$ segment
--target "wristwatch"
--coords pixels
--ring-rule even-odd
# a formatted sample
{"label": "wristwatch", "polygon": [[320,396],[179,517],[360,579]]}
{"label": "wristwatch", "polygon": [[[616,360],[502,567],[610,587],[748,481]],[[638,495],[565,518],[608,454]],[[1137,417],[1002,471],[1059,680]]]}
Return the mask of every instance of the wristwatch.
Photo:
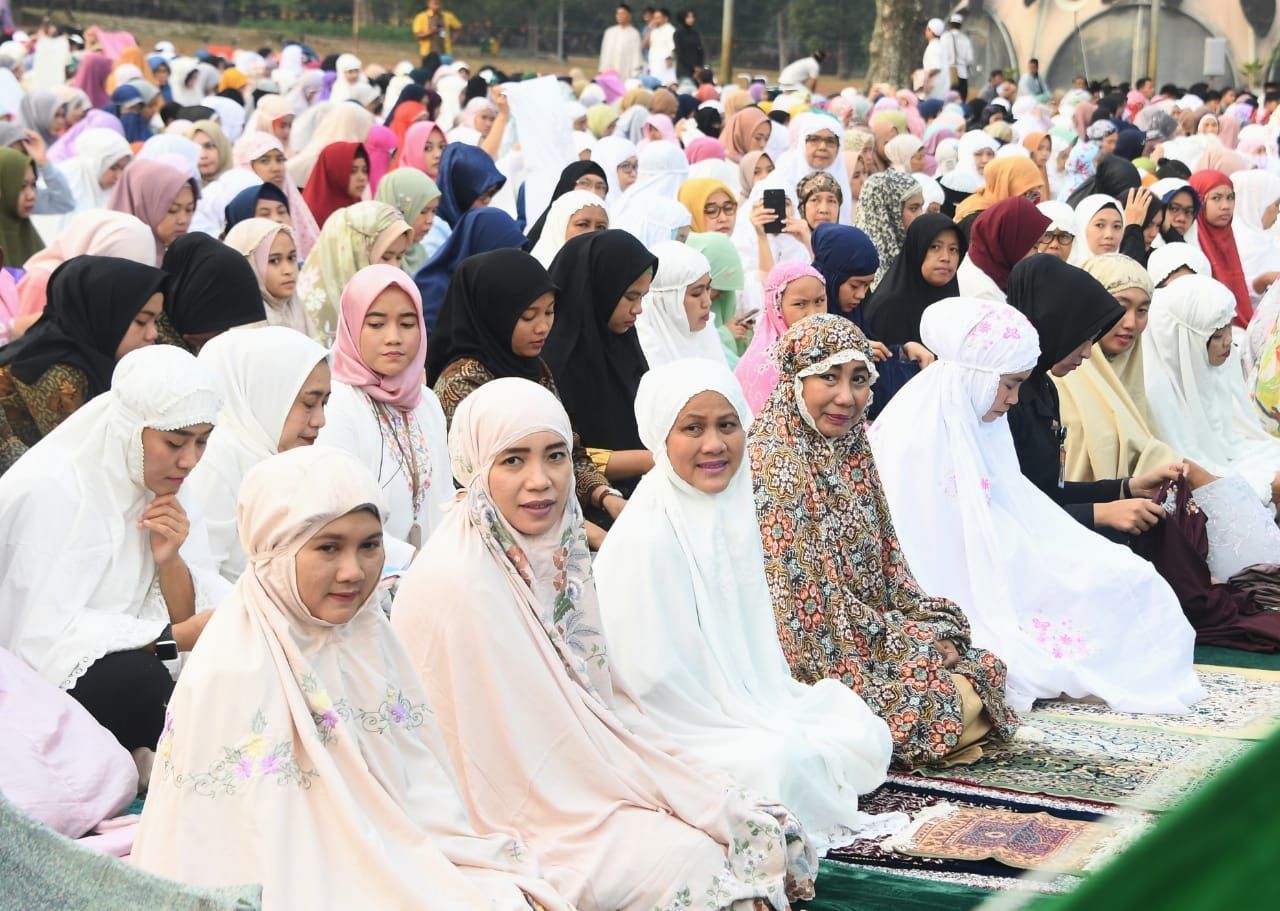
{"label": "wristwatch", "polygon": [[176,660],[179,656],[179,649],[172,633],[172,624],[166,624],[160,635],[154,643],[154,650],[157,657],[163,661],[169,661]]}
{"label": "wristwatch", "polygon": [[604,493],[600,495],[598,506],[599,508],[603,509],[604,500],[609,496],[614,496],[619,498],[625,500],[624,494],[616,488],[610,486],[604,488]]}

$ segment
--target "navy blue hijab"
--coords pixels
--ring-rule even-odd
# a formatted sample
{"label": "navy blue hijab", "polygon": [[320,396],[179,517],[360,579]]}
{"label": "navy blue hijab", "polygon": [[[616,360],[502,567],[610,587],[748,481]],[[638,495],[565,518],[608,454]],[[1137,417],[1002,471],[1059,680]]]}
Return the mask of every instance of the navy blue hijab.
{"label": "navy blue hijab", "polygon": [[291,211],[286,194],[272,183],[265,182],[257,186],[246,188],[238,193],[225,207],[225,222],[227,232],[241,221],[253,218],[259,200],[266,199],[283,204],[287,211]]}
{"label": "navy blue hijab", "polygon": [[454,271],[462,261],[474,255],[504,248],[521,249],[526,239],[516,222],[502,210],[487,207],[464,212],[449,237],[428,263],[421,268],[414,278],[422,297],[424,321],[429,338],[435,330]]}
{"label": "navy blue hijab", "polygon": [[462,143],[448,143],[445,148],[438,171],[437,183],[441,191],[441,196],[438,215],[452,227],[456,227],[463,214],[470,210],[475,201],[488,190],[495,190],[505,184],[506,179],[496,167],[491,157],[480,148]]}

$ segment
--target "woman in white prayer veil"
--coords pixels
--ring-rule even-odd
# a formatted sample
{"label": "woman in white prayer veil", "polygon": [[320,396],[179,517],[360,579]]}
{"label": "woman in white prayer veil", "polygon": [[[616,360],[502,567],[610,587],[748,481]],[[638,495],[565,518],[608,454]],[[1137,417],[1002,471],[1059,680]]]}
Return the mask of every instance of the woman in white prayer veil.
{"label": "woman in white prayer veil", "polygon": [[784,802],[801,821],[820,851],[852,838],[890,833],[907,821],[898,813],[876,819],[858,811],[857,798],[883,783],[892,751],[888,728],[853,691],[832,679],[809,686],[793,680],[778,640],[755,515],[743,425],[750,418],[737,381],[724,365],[701,359],[683,359],[653,369],[642,379],[635,404],[641,439],[654,454],[656,467],[644,478],[595,559],[594,571],[611,659],[648,715],[687,749],[730,774],[747,788]]}
{"label": "woman in white prayer veil", "polygon": [[938,359],[904,386],[876,420],[869,436],[904,554],[922,588],[958,603],[971,625],[974,645],[997,652],[1008,666],[1007,704],[1026,712],[1036,699],[1095,696],[1122,712],[1181,713],[1204,696],[1192,666],[1195,635],[1174,593],[1147,561],[1082,526],[1022,475],[1005,412],[1017,401],[1017,389],[1040,359],[1039,337],[1027,318],[1005,303],[953,297],[927,308],[921,323],[922,340]]}
{"label": "woman in white prayer veil", "polygon": [[691,231],[692,218],[687,208],[673,198],[655,197],[643,207],[632,207],[626,215],[611,216],[611,226],[627,231],[648,247],[666,241],[675,240],[683,242]]}
{"label": "woman in white prayer veil", "polygon": [[636,329],[645,358],[651,369],[684,358],[701,358],[727,365],[712,309],[710,263],[703,254],[685,243],[671,240],[649,246],[650,250],[658,259],[658,266],[636,322]]}
{"label": "woman in white prayer veil", "polygon": [[789,129],[792,144],[790,150],[774,159],[777,163],[776,173],[793,189],[801,180],[814,171],[825,171],[834,178],[842,191],[839,222],[845,224],[852,223],[852,193],[840,151],[843,134],[843,129],[839,121],[825,114],[805,113],[794,117]]}
{"label": "woman in white prayer veil", "polygon": [[674,143],[662,140],[651,142],[639,151],[637,180],[626,190],[611,212],[619,220],[632,217],[635,212],[641,211],[655,199],[676,199],[679,186],[687,178],[689,167],[688,162],[679,146]]}

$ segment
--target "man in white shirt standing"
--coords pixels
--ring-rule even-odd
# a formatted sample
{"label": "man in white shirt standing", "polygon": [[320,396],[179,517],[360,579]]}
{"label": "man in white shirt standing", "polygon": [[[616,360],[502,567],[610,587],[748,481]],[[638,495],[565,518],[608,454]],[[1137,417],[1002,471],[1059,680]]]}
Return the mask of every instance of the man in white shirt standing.
{"label": "man in white shirt standing", "polygon": [[616,24],[605,31],[600,51],[599,70],[602,73],[613,71],[624,79],[638,77],[642,73],[644,62],[641,46],[641,35],[633,25],[631,8],[625,3],[619,3],[615,15]]}
{"label": "man in white shirt standing", "polygon": [[951,16],[945,42],[950,52],[957,78],[950,87],[960,94],[962,102],[968,100],[968,80],[975,61],[973,47],[970,39],[961,29],[963,17],[957,14]]}
{"label": "man in white shirt standing", "polygon": [[670,21],[670,13],[666,8],[655,10],[651,19],[648,37],[648,69],[650,74],[664,82],[674,82],[675,30]]}
{"label": "man in white shirt standing", "polygon": [[931,18],[925,28],[925,34],[928,44],[923,55],[922,66],[924,77],[924,87],[927,97],[945,101],[950,88],[949,69],[951,65],[949,50],[944,44],[941,39],[945,31],[945,24],[941,18]]}
{"label": "man in white shirt standing", "polygon": [[779,75],[778,84],[781,89],[788,92],[803,91],[816,92],[821,64],[826,59],[827,53],[823,50],[817,50],[810,56],[792,62],[782,69]]}

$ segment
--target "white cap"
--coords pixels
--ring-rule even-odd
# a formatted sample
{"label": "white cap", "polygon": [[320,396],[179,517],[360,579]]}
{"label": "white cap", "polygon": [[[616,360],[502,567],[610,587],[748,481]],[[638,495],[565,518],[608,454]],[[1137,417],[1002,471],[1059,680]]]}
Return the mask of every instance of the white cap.
{"label": "white cap", "polygon": [[935,37],[941,37],[945,30],[945,24],[942,19],[936,17],[929,20],[926,27]]}

